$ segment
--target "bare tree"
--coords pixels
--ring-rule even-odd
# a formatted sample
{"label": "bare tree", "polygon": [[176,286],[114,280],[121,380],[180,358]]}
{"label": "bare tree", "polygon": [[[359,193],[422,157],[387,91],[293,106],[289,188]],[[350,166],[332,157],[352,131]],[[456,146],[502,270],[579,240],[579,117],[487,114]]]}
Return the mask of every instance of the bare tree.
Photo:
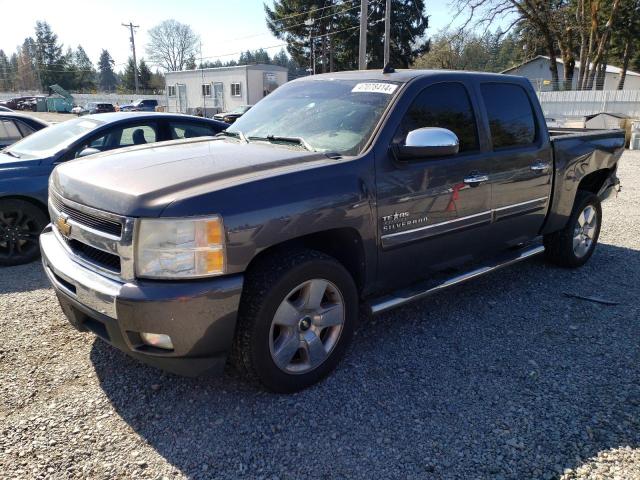
{"label": "bare tree", "polygon": [[196,55],[199,41],[199,36],[192,30],[190,26],[172,19],[166,20],[152,28],[148,32],[150,38],[146,50],[147,55],[152,64],[156,65],[163,68],[168,71],[178,71],[184,69],[189,58]]}
{"label": "bare tree", "polygon": [[558,25],[557,9],[556,7],[557,1],[533,0],[452,0],[457,10],[456,17],[467,16],[462,28],[466,28],[472,22],[479,26],[484,26],[487,30],[496,19],[510,17],[516,18],[505,31],[505,33],[515,26],[527,23],[533,27],[541,37],[550,59],[550,71],[552,79],[553,88],[557,89],[559,85],[558,67],[556,58],[558,39],[557,31]]}

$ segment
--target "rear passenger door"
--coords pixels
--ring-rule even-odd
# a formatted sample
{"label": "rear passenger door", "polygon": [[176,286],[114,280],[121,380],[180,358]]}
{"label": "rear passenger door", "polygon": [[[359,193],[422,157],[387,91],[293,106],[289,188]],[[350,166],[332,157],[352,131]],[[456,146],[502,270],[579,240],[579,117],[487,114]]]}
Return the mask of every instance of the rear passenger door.
{"label": "rear passenger door", "polygon": [[536,114],[536,108],[529,95],[536,95],[522,86],[512,83],[480,83],[480,91],[490,132],[490,142],[492,151],[489,172],[492,189],[492,206],[494,222],[491,233],[491,244],[498,246],[512,246],[526,241],[538,235],[545,218],[551,190],[553,163],[546,127],[540,123],[541,113]]}

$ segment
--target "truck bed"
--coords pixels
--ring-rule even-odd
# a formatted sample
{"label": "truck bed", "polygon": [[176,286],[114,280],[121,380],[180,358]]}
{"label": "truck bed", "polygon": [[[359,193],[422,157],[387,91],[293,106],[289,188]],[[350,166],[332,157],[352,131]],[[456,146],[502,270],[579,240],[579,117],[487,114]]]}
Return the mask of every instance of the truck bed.
{"label": "truck bed", "polygon": [[557,128],[549,131],[554,160],[554,172],[551,205],[548,218],[542,233],[548,233],[556,231],[563,227],[570,215],[578,185],[588,175],[597,171],[608,179],[605,186],[610,189],[617,181],[615,174],[618,160],[623,152],[625,143],[625,131],[620,129],[608,130],[571,128],[567,129]]}

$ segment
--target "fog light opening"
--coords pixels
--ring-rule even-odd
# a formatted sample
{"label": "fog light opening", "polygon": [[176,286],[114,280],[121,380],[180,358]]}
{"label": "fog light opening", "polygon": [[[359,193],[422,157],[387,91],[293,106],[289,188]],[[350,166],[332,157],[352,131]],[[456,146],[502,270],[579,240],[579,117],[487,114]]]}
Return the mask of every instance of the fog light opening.
{"label": "fog light opening", "polygon": [[163,334],[150,333],[146,332],[141,332],[140,335],[141,340],[147,345],[152,346],[158,348],[169,350],[173,350],[174,348],[172,341],[170,336]]}

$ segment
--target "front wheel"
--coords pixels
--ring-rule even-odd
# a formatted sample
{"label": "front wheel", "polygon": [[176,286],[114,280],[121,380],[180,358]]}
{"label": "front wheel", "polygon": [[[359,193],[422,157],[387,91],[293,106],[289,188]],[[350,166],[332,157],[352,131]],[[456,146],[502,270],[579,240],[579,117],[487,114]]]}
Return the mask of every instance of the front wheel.
{"label": "front wheel", "polygon": [[564,229],[544,237],[545,252],[547,259],[558,265],[571,268],[582,266],[587,262],[593,253],[597,244],[601,227],[602,217],[601,202],[595,194],[585,191],[578,191],[571,215]]}
{"label": "front wheel", "polygon": [[21,200],[9,199],[0,201],[0,266],[13,266],[28,263],[38,258],[40,254],[38,239],[40,234],[48,222],[48,218],[42,210],[31,203]]}
{"label": "front wheel", "polygon": [[354,281],[346,269],[333,258],[316,251],[302,250],[289,254],[283,252],[281,256],[271,256],[247,274],[239,316],[233,356],[235,363],[251,377],[258,380],[268,388],[274,391],[287,393],[301,390],[312,385],[320,380],[335,368],[351,339],[358,314],[358,295]]}

